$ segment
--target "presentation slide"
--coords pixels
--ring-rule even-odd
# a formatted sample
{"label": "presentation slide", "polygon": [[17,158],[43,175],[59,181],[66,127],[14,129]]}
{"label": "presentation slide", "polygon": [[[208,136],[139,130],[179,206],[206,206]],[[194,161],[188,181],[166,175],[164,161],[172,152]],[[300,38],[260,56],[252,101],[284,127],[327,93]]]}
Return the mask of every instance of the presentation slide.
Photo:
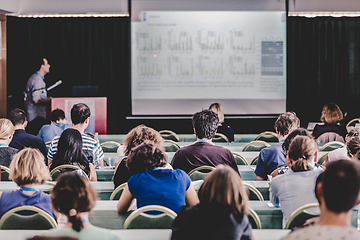
{"label": "presentation slide", "polygon": [[286,103],[286,23],[285,12],[281,11],[233,11],[140,11],[132,12],[131,33],[131,85],[132,111],[133,115],[172,115],[191,114],[207,107],[214,102],[222,103],[226,114],[277,114],[285,111]]}

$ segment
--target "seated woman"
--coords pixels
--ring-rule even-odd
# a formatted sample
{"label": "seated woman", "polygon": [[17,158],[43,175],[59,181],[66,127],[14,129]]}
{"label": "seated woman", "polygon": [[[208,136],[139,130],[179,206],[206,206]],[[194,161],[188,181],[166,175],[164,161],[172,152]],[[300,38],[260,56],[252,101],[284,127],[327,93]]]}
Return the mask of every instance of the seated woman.
{"label": "seated woman", "polygon": [[51,206],[50,196],[39,189],[39,185],[43,184],[46,181],[51,179],[49,173],[47,166],[45,164],[45,159],[43,154],[39,150],[31,148],[24,148],[15,155],[10,165],[10,173],[9,178],[15,182],[20,188],[19,190],[8,192],[0,192],[0,218],[8,211],[16,207],[26,205],[31,205],[39,208],[49,213],[56,220],[55,214]]}
{"label": "seated woman", "polygon": [[18,149],[13,148],[8,146],[11,141],[14,133],[14,126],[11,121],[5,118],[1,118],[0,121],[0,165],[7,167],[9,167],[14,155],[18,152]]}
{"label": "seated woman", "polygon": [[217,103],[214,103],[210,105],[209,110],[210,110],[218,114],[219,120],[219,125],[217,131],[217,133],[219,133],[223,134],[227,137],[230,142],[233,142],[234,140],[234,133],[233,129],[229,126],[225,126],[223,125],[224,121],[224,115],[223,110],[221,104]]}
{"label": "seated woman", "polygon": [[70,128],[65,130],[61,135],[58,144],[58,149],[56,153],[53,158],[53,160],[50,166],[50,171],[56,167],[62,165],[68,164],[77,166],[85,172],[88,176],[91,181],[97,181],[97,177],[95,168],[93,164],[89,162],[89,161],[85,156],[82,150],[83,146],[82,137],[79,131],[75,129]]}
{"label": "seated woman", "polygon": [[[343,114],[339,107],[339,106],[334,103],[328,103],[323,106],[322,114],[320,120],[325,124],[323,125],[316,125],[312,133],[312,134],[318,142],[325,142],[336,141],[345,142],[344,138],[345,138],[347,132],[345,127],[341,125],[340,126],[340,121],[343,120]],[[324,134],[331,134],[328,136],[322,134]]]}
{"label": "seated woman", "polygon": [[115,240],[119,239],[117,235],[106,229],[93,226],[89,221],[88,213],[94,206],[97,198],[97,194],[88,181],[73,171],[74,172],[68,172],[61,175],[51,194],[52,200],[52,204],[55,210],[66,216],[69,222],[62,228],[58,229],[51,229],[43,235],[54,237],[60,236],[73,237],[80,240]]}
{"label": "seated woman", "polygon": [[172,240],[183,239],[193,240],[202,239],[221,239],[226,240],[252,239],[251,225],[246,214],[248,213],[247,204],[248,197],[242,183],[241,177],[230,167],[225,165],[218,165],[205,179],[198,193],[200,201],[198,205],[190,207],[182,207],[172,226]]}
{"label": "seated woman", "polygon": [[119,213],[123,213],[127,212],[134,198],[136,198],[138,208],[149,205],[160,205],[172,209],[176,214],[185,203],[191,206],[197,204],[199,200],[188,176],[185,171],[178,169],[173,170],[171,166],[167,162],[166,156],[163,151],[153,145],[149,142],[145,142],[134,148],[130,153],[127,160],[127,165],[131,174],[133,174],[128,181],[126,187],[124,189],[117,205],[117,210]]}
{"label": "seated woman", "polygon": [[156,147],[164,151],[163,143],[163,139],[159,133],[155,130],[151,128],[144,125],[139,125],[131,130],[126,136],[124,143],[126,147],[124,153],[118,152],[124,150],[119,147],[117,155],[117,157],[124,154],[125,156],[116,166],[114,173],[114,182],[115,188],[124,183],[128,181],[131,175],[126,165],[127,157],[132,149],[140,144],[145,141],[149,141]]}
{"label": "seated woman", "polygon": [[290,169],[283,174],[281,174],[272,179],[270,187],[270,201],[276,206],[280,206],[283,213],[283,226],[285,226],[287,220],[293,211],[306,204],[313,203],[318,203],[314,193],[316,178],[324,170],[321,168],[315,168],[315,164],[317,159],[318,146],[315,140],[307,136],[296,136],[291,142],[286,156],[289,158],[289,165]]}

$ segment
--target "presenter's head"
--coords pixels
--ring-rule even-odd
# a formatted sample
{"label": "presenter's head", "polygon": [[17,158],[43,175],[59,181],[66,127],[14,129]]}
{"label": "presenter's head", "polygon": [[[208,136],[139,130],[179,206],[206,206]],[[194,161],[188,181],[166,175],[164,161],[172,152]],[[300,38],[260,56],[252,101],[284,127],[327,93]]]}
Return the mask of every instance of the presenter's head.
{"label": "presenter's head", "polygon": [[73,106],[71,110],[71,114],[72,128],[74,128],[80,131],[80,133],[84,133],[84,131],[87,127],[89,123],[90,117],[91,114],[90,109],[86,104],[82,103],[78,103]]}
{"label": "presenter's head", "polygon": [[47,59],[43,57],[39,57],[37,61],[37,67],[41,66],[40,67],[38,71],[38,73],[39,73],[43,76],[45,76],[48,72],[49,74],[50,69],[50,65]]}
{"label": "presenter's head", "polygon": [[218,115],[214,112],[210,110],[205,109],[205,110],[198,112],[193,115],[192,122],[193,128],[195,133],[197,137],[197,139],[205,139],[210,140],[214,137],[218,127],[219,120]]}

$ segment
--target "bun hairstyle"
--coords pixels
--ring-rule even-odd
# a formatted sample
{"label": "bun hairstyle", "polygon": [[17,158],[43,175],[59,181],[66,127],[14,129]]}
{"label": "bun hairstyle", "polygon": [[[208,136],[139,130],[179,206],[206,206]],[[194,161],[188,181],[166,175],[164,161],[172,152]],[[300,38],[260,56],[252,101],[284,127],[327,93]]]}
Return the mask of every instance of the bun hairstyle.
{"label": "bun hairstyle", "polygon": [[72,227],[75,231],[79,232],[84,226],[81,218],[79,213],[89,212],[94,206],[97,198],[97,194],[86,179],[78,174],[76,171],[64,173],[60,176],[56,184],[51,193],[52,204],[55,210],[67,216],[70,223],[72,223]]}
{"label": "bun hairstyle", "polygon": [[309,171],[311,167],[310,165],[309,167],[309,161],[313,161],[318,150],[318,146],[315,140],[309,137],[305,136],[296,136],[292,141],[290,144],[288,152],[287,152],[289,157],[292,161],[292,165],[291,168],[294,172]]}

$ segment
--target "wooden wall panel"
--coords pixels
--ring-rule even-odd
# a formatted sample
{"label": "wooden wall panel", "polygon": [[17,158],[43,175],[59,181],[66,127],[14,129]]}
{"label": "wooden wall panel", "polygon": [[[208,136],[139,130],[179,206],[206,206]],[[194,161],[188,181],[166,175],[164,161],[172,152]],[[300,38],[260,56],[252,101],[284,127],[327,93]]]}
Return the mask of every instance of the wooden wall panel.
{"label": "wooden wall panel", "polygon": [[0,15],[1,29],[1,49],[0,70],[0,117],[6,117],[7,109],[7,76],[6,71],[7,67],[7,61],[6,40],[6,17],[5,13]]}

